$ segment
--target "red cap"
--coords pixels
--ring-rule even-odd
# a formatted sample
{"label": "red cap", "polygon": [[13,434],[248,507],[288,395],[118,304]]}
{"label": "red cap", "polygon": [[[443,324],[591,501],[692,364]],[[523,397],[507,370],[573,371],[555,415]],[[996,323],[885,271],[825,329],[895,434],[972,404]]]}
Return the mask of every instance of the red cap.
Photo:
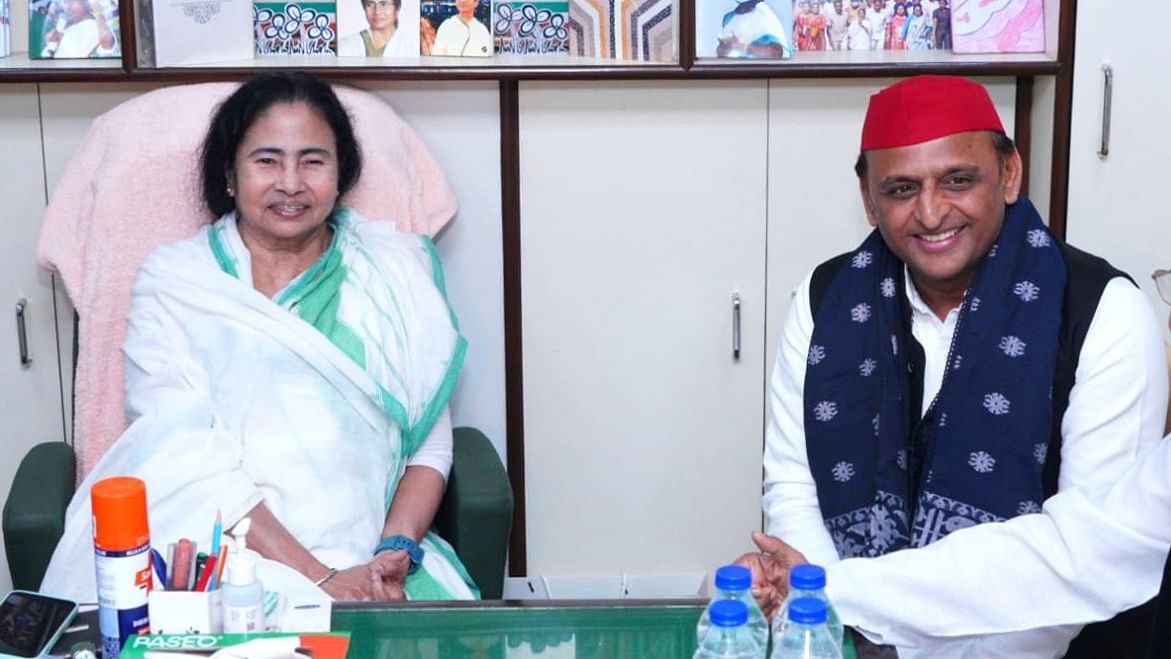
{"label": "red cap", "polygon": [[922,75],[905,79],[882,90],[870,97],[862,132],[861,151],[907,146],[962,132],[979,131],[1005,132],[992,100],[983,86],[961,77],[930,75]]}
{"label": "red cap", "polygon": [[95,546],[106,551],[124,551],[138,548],[149,543],[149,536],[145,482],[134,477],[112,477],[98,481],[91,489],[91,501],[93,517]]}

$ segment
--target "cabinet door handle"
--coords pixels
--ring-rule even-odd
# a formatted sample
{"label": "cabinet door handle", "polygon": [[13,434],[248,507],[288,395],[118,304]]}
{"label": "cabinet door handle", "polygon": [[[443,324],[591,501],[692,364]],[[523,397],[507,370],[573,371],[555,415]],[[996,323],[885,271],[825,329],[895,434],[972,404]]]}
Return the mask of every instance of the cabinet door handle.
{"label": "cabinet door handle", "polygon": [[737,293],[732,293],[732,351],[733,359],[737,361],[740,359],[741,345],[741,296]]}
{"label": "cabinet door handle", "polygon": [[31,365],[32,361],[29,355],[25,315],[27,304],[27,299],[22,298],[17,301],[15,310],[16,314],[17,332],[19,348],[20,362],[22,366],[27,368]]}
{"label": "cabinet door handle", "polygon": [[1112,66],[1105,63],[1102,67],[1104,79],[1103,104],[1101,135],[1101,141],[1098,156],[1102,158],[1108,157],[1109,153],[1112,106],[1112,95],[1114,76]]}

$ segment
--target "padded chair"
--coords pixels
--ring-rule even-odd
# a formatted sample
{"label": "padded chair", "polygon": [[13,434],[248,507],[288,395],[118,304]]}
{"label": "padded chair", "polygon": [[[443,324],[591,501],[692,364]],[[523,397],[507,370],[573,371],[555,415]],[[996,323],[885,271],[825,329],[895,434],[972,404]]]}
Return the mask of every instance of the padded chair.
{"label": "padded chair", "polygon": [[[454,429],[454,458],[446,492],[434,522],[435,531],[452,544],[485,599],[501,599],[506,556],[512,514],[513,500],[506,472],[490,440],[476,428],[460,427]],[[3,510],[3,528],[5,548],[15,589],[38,590],[53,551],[63,532],[66,508],[75,490],[76,459],[72,446],[61,441],[35,445],[21,462]]]}
{"label": "padded chair", "polygon": [[[132,98],[94,120],[86,137],[63,171],[43,222],[38,247],[38,262],[59,274],[81,319],[75,334],[74,446],[56,441],[34,447],[21,463],[2,514],[6,549],[15,587],[37,589],[63,528],[64,515],[79,473],[87,473],[125,426],[123,411],[122,357],[120,351],[133,278],[139,263],[154,247],[190,236],[210,220],[195,185],[199,146],[214,108],[236,88],[234,82],[167,87]],[[382,99],[358,89],[337,87],[338,96],[350,115],[363,153],[363,173],[342,202],[370,218],[392,218],[399,229],[434,236],[455,215],[456,197],[442,170],[422,141]],[[455,428],[453,466],[445,497],[435,519],[436,530],[453,545],[486,599],[500,598],[513,504],[505,470],[489,440],[474,428]]]}

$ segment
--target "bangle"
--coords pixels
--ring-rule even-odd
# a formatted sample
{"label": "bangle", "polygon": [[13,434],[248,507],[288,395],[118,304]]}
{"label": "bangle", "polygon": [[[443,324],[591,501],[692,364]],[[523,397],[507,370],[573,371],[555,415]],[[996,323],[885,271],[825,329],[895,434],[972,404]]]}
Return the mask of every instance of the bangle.
{"label": "bangle", "polygon": [[411,565],[408,570],[408,574],[414,574],[422,562],[424,557],[424,550],[414,540],[402,535],[394,535],[385,538],[377,545],[374,551],[375,556],[384,551],[401,550],[406,552],[410,560]]}
{"label": "bangle", "polygon": [[320,587],[340,571],[336,568],[331,567],[325,575],[314,582],[314,586]]}

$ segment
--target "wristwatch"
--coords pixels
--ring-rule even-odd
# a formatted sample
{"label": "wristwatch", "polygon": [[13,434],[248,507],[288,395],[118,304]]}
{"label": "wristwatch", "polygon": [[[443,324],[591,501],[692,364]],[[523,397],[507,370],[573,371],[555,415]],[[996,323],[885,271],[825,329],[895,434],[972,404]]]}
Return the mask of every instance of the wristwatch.
{"label": "wristwatch", "polygon": [[385,538],[378,544],[374,551],[374,556],[384,551],[390,551],[401,550],[406,552],[410,560],[411,565],[408,570],[408,574],[414,574],[422,563],[424,556],[424,551],[414,540],[402,535],[394,535]]}

